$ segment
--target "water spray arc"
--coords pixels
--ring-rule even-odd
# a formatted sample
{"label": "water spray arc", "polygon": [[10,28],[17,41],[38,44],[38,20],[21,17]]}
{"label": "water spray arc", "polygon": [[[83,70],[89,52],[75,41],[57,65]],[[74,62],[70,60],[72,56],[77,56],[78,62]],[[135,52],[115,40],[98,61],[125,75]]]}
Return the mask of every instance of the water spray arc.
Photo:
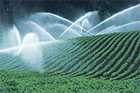
{"label": "water spray arc", "polygon": [[76,76],[79,75],[84,75],[90,77],[94,77],[110,79],[124,79],[139,78],[140,73],[139,72],[139,63],[140,57],[139,53],[140,39],[140,13],[136,11],[140,10],[140,4],[135,6],[131,7],[120,12],[116,14],[101,22],[100,21],[99,16],[97,11],[88,12],[74,22],[67,19],[51,13],[46,13],[44,12],[32,14],[30,17],[25,20],[19,20],[10,28],[8,32],[3,32],[4,37],[0,42],[2,47],[0,50],[0,70],[5,70],[5,69],[18,71],[25,70],[29,70],[33,71],[50,73],[68,75]]}

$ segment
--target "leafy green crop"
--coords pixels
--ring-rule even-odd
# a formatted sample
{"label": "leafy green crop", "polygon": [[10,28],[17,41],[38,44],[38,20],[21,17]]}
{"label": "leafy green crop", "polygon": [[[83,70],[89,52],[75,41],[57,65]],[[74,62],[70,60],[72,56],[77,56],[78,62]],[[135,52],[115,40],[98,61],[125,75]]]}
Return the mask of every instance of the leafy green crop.
{"label": "leafy green crop", "polygon": [[31,71],[30,67],[27,66],[21,58],[20,55],[15,55],[4,53],[0,53],[0,93],[140,93],[140,81],[138,80],[140,77],[140,32],[131,32],[117,33],[102,35],[86,37],[82,37],[66,40],[59,40],[54,43],[49,44],[47,43],[41,45],[43,52],[43,63],[42,67],[44,72],[42,73]]}
{"label": "leafy green crop", "polygon": [[121,81],[123,80],[114,80],[116,81],[110,80],[106,80],[96,79],[90,78],[90,79],[83,76],[73,77],[57,75],[53,75],[44,73],[26,72],[22,72],[4,71],[0,71],[0,93],[139,93],[140,91],[140,83],[139,81],[127,80]]}
{"label": "leafy green crop", "polygon": [[[51,43],[45,43],[40,45],[43,52],[43,58],[42,67],[44,72],[47,73],[64,75],[73,76],[85,76],[95,78],[109,79],[113,80],[113,79],[117,80],[121,79],[139,79],[140,77],[140,32],[138,31],[134,31],[132,32],[114,33],[110,34],[106,34],[102,35],[94,36],[81,37],[67,40],[58,40]],[[0,68],[1,70],[20,71],[28,71],[32,68],[30,66],[26,61],[26,65],[23,59],[22,60],[21,55],[14,55],[6,53],[0,53]]]}

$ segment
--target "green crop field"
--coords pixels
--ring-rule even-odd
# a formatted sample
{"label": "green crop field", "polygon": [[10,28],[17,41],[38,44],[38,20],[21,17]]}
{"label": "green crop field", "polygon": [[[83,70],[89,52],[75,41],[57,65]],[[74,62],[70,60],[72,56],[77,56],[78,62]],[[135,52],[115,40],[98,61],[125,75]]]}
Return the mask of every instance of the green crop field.
{"label": "green crop field", "polygon": [[94,36],[85,37],[81,37],[67,40],[58,40],[51,43],[44,43],[40,45],[42,49],[43,53],[43,59],[41,73],[37,73],[41,71],[40,70],[30,66],[31,65],[26,64],[20,55],[16,55],[4,53],[0,53],[0,91],[3,93],[61,93],[140,93],[140,80],[139,82],[140,74],[140,32],[138,31],[132,32],[114,33],[110,34]]}
{"label": "green crop field", "polygon": [[91,78],[91,79],[82,76],[74,77],[70,77],[66,76],[56,75],[41,74],[33,72],[14,72],[4,71],[0,71],[0,93],[139,93],[140,91],[140,81],[138,80],[104,80]]}

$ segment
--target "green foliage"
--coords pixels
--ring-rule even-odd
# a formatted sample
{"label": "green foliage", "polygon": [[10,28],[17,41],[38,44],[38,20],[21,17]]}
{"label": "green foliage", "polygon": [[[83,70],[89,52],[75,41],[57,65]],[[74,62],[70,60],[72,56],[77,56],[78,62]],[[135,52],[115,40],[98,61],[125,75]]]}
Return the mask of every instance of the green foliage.
{"label": "green foliage", "polygon": [[[111,79],[125,79],[140,78],[140,67],[139,63],[140,57],[139,59],[140,53],[140,31],[134,31],[132,32],[123,32],[107,34],[102,35],[92,36],[80,37],[67,40],[56,40],[58,41],[47,44],[49,43],[44,43],[40,45],[43,52],[42,68],[45,73],[59,74],[63,75],[80,76],[84,76],[100,78]],[[11,52],[10,54],[6,53],[0,53],[0,70],[20,71],[24,70],[25,71],[33,70],[36,68],[32,69],[31,70],[32,66],[28,66],[29,64],[20,56],[22,55],[13,55]]]}
{"label": "green foliage", "polygon": [[139,93],[140,91],[140,82],[138,82],[131,80],[123,80],[125,81],[117,80],[107,80],[91,79],[84,77],[80,76],[76,77],[72,77],[57,75],[53,75],[44,73],[26,72],[14,72],[4,71],[0,71],[0,93]]}
{"label": "green foliage", "polygon": [[5,54],[1,54],[0,59],[0,93],[140,93],[140,81],[138,80],[140,77],[140,32],[127,32],[125,33],[118,33],[88,37],[83,37],[72,39],[66,40],[62,40],[62,42],[56,43],[52,45],[42,45],[44,55],[43,56],[44,60],[43,65],[44,73],[39,73],[30,71],[23,63],[24,63],[19,56],[14,56]]}

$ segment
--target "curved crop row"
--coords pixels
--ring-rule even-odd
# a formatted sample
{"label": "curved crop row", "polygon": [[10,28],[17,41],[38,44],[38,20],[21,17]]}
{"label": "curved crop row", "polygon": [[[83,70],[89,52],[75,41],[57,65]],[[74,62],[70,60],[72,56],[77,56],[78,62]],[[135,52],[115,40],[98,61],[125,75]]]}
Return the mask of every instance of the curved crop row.
{"label": "curved crop row", "polygon": [[[59,40],[56,42],[50,44],[46,43],[40,45],[43,51],[43,58],[42,67],[44,72],[47,73],[59,74],[76,76],[83,75],[89,77],[94,77],[108,79],[130,79],[134,78],[136,79],[140,78],[140,32],[135,31],[135,32],[114,33],[110,34],[94,36],[82,37],[66,40]],[[18,71],[24,70],[28,70],[30,69],[21,57],[21,55],[14,55],[6,53],[0,53],[0,69],[14,70]]]}

